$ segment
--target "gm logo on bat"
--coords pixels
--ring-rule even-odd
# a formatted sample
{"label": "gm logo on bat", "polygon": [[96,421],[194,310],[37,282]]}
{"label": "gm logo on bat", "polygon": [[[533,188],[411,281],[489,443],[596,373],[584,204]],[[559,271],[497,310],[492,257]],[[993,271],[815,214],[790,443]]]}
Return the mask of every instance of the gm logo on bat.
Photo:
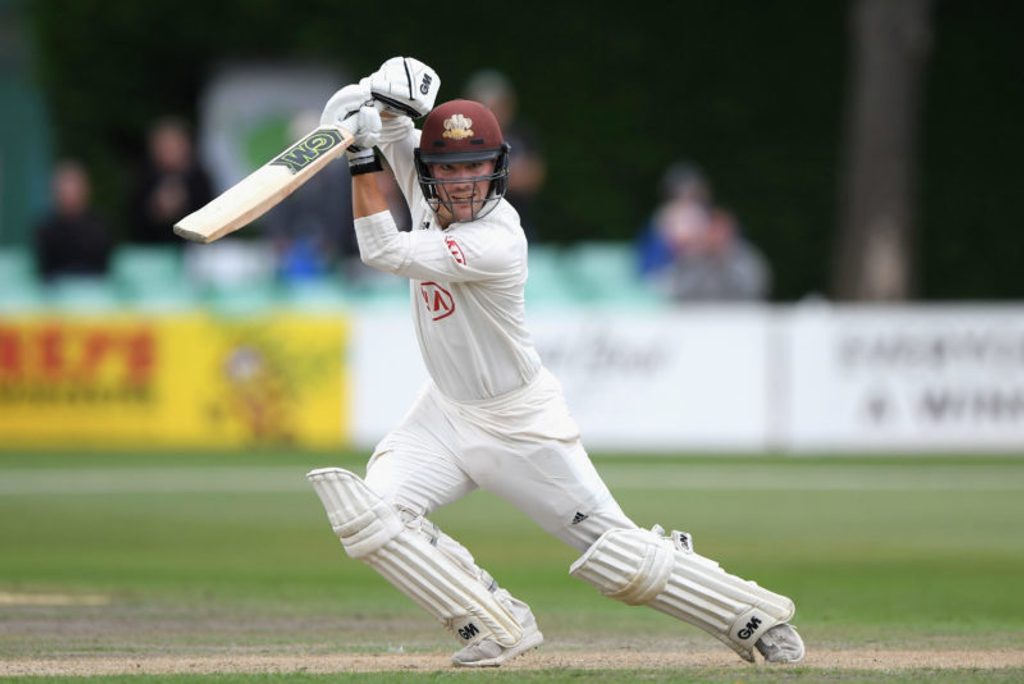
{"label": "gm logo on bat", "polygon": [[343,138],[338,131],[330,129],[318,129],[298,142],[279,156],[270,162],[270,164],[285,166],[293,174],[297,173],[328,151],[342,142]]}

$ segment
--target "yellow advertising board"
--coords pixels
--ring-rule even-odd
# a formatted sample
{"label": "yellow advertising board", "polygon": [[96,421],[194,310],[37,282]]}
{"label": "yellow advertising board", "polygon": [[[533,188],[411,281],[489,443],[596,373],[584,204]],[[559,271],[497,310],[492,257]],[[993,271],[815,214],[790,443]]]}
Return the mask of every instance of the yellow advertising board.
{"label": "yellow advertising board", "polygon": [[334,447],[348,443],[349,396],[344,359],[349,326],[342,317],[284,313],[244,319],[219,318],[200,312],[169,316],[44,317],[0,318],[0,448],[23,446],[236,447],[258,444],[290,444],[309,447]]}

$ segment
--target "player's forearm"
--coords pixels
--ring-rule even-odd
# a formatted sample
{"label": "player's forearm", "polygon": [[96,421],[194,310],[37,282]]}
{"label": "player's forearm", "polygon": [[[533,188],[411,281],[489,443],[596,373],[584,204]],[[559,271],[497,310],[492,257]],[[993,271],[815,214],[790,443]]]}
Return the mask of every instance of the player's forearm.
{"label": "player's forearm", "polygon": [[393,218],[385,205],[382,210],[362,215],[356,208],[354,225],[361,259],[364,264],[379,270],[394,273],[404,265],[406,250],[403,243],[408,234],[399,232]]}
{"label": "player's forearm", "polygon": [[418,179],[413,159],[414,151],[419,145],[420,132],[414,128],[412,122],[405,116],[397,119],[385,119],[378,148],[390,167],[405,199],[410,206],[417,206],[420,201]]}
{"label": "player's forearm", "polygon": [[366,173],[352,176],[353,217],[357,219],[388,210],[388,204],[378,185],[378,179],[379,173]]}
{"label": "player's forearm", "polygon": [[354,223],[361,260],[367,265],[382,270],[391,270],[395,267],[397,245],[397,228],[390,214],[386,200],[378,185],[379,173],[365,173],[352,176],[352,191]]}

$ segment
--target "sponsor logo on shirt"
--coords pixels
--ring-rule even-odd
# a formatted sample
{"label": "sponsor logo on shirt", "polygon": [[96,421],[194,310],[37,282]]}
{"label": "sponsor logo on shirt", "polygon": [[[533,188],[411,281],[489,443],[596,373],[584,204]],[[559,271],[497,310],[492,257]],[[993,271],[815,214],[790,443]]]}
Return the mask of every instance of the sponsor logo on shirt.
{"label": "sponsor logo on shirt", "polygon": [[450,292],[433,281],[420,282],[420,291],[423,302],[432,318],[433,321],[438,321],[451,315],[455,309],[455,305],[454,300]]}
{"label": "sponsor logo on shirt", "polygon": [[458,264],[462,265],[466,265],[466,260],[463,251],[454,238],[446,237],[445,239],[445,243],[451,255]]}

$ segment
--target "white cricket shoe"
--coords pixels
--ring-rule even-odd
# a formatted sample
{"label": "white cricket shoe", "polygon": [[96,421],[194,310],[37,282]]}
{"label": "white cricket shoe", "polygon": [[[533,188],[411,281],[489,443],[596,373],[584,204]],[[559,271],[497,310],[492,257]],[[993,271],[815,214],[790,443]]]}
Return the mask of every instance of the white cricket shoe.
{"label": "white cricket shoe", "polygon": [[523,629],[523,637],[516,645],[506,648],[499,644],[495,640],[488,638],[465,647],[452,656],[452,661],[454,665],[462,667],[497,667],[508,660],[540,645],[543,641],[543,636],[538,627],[532,612],[526,604],[512,598],[512,612],[520,622]]}
{"label": "white cricket shoe", "polygon": [[757,642],[755,646],[768,663],[797,663],[803,660],[805,653],[804,643],[795,628],[787,623],[783,623],[775,626],[765,632]]}

